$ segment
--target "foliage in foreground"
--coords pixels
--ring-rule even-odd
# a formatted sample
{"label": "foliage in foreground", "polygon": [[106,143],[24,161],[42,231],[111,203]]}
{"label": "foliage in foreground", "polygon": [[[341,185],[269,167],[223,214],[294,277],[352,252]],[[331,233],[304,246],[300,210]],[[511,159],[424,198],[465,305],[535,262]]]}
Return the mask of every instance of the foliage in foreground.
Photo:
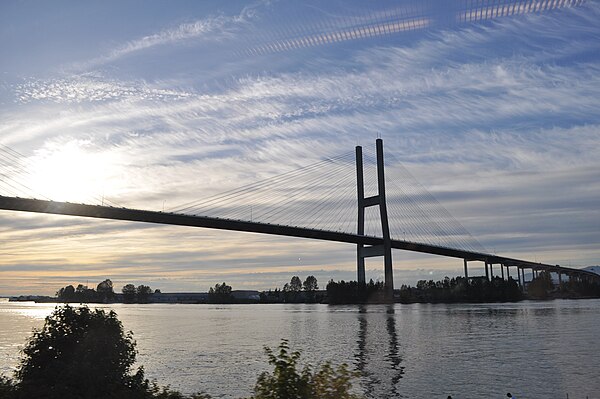
{"label": "foliage in foreground", "polygon": [[100,309],[92,310],[86,307],[75,308],[68,306],[58,308],[46,318],[42,329],[35,331],[23,350],[24,356],[15,374],[15,382],[4,378],[0,382],[0,398],[33,398],[45,399],[80,398],[142,399],[151,398],[174,399],[183,398],[180,394],[150,383],[144,376],[143,367],[132,370],[136,355],[135,343],[131,332],[124,333],[122,325],[114,311],[106,312]]}
{"label": "foliage in foreground", "polygon": [[130,333],[124,334],[122,325],[113,311],[106,313],[102,310],[91,310],[87,307],[75,308],[66,306],[57,309],[46,319],[43,328],[35,332],[23,350],[25,356],[16,372],[18,393],[23,397],[35,397],[58,398],[83,396],[84,397],[100,397],[121,396],[140,397],[147,387],[142,368],[131,374],[131,370],[136,356],[135,344]]}
{"label": "foliage in foreground", "polygon": [[352,380],[357,374],[347,369],[347,364],[342,364],[335,370],[328,361],[313,373],[309,364],[300,370],[298,370],[298,361],[301,354],[297,351],[291,351],[287,340],[282,340],[276,354],[272,349],[264,347],[269,359],[269,363],[275,367],[273,373],[264,372],[259,377],[254,389],[254,394],[250,399],[357,399],[361,397],[351,393]]}
{"label": "foliage in foreground", "polygon": [[[143,367],[132,370],[137,352],[131,332],[124,333],[122,325],[114,311],[106,312],[100,309],[91,310],[87,307],[74,308],[67,305],[57,308],[46,319],[42,329],[35,331],[23,350],[24,356],[16,371],[14,380],[0,376],[0,399],[61,399],[66,398],[91,399],[211,399],[209,395],[198,393],[189,397],[145,379]],[[356,399],[360,397],[350,393],[352,379],[357,375],[344,364],[335,369],[328,362],[313,372],[309,364],[301,370],[297,369],[300,352],[291,352],[287,340],[282,340],[277,353],[265,347],[270,364],[274,366],[273,373],[264,373],[259,376],[251,399]]]}

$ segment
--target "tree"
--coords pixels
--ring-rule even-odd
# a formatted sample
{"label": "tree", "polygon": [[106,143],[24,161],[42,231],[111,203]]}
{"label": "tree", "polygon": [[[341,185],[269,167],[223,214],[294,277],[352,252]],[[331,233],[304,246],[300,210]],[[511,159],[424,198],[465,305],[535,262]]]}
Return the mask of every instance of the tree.
{"label": "tree", "polygon": [[318,290],[318,285],[317,280],[314,276],[310,275],[306,279],[303,284],[303,290],[309,292]]}
{"label": "tree", "polygon": [[68,305],[57,309],[46,320],[42,329],[35,332],[23,350],[25,357],[18,367],[16,374],[18,381],[19,398],[36,397],[49,399],[74,397],[81,398],[101,398],[124,397],[141,398],[148,388],[148,381],[144,379],[143,369],[139,368],[135,373],[131,374],[131,368],[134,363],[136,354],[135,343],[131,333],[124,334],[121,323],[113,311],[106,313],[101,309],[91,310],[87,307],[73,308]]}
{"label": "tree", "polygon": [[0,398],[7,399],[16,398],[16,388],[14,382],[12,381],[8,378],[3,376],[0,376]]}
{"label": "tree", "polygon": [[150,287],[145,285],[139,285],[136,290],[137,299],[138,303],[147,303],[149,297],[152,293],[152,291]]}
{"label": "tree", "polygon": [[114,295],[113,284],[111,280],[110,279],[106,279],[97,285],[96,291],[98,295],[100,301],[108,302],[114,299]]}
{"label": "tree", "polygon": [[69,285],[65,287],[60,289],[57,293],[57,297],[62,301],[67,302],[74,300],[75,296],[75,289],[73,285]]}
{"label": "tree", "polygon": [[318,371],[312,373],[310,365],[298,370],[298,361],[301,355],[300,351],[291,351],[287,340],[281,340],[277,354],[272,349],[265,347],[269,362],[274,368],[273,373],[264,372],[258,378],[254,390],[254,394],[251,399],[356,399],[360,397],[351,393],[352,380],[357,374],[348,370],[347,365],[343,364],[336,369],[332,367],[330,363],[326,363],[320,367]]}
{"label": "tree", "polygon": [[545,271],[541,271],[537,277],[535,277],[528,287],[528,292],[530,296],[536,298],[543,299],[547,298],[549,294],[554,288],[554,285],[550,273]]}
{"label": "tree", "polygon": [[317,279],[313,276],[312,275],[307,277],[303,284],[303,288],[306,294],[306,300],[309,302],[314,302],[315,300],[315,292],[318,288]]}
{"label": "tree", "polygon": [[78,284],[77,288],[75,290],[74,299],[79,302],[84,303],[93,302],[97,301],[97,295],[95,290],[91,289],[90,289],[82,284]]}
{"label": "tree", "polygon": [[299,295],[302,289],[302,282],[298,276],[293,276],[289,284],[287,283],[283,286],[284,300],[286,302],[297,302],[300,300]]}
{"label": "tree", "polygon": [[107,313],[103,310],[91,310],[87,307],[73,308],[67,305],[61,308],[57,307],[51,315],[46,318],[44,326],[30,338],[23,351],[24,357],[17,369],[15,381],[0,375],[0,399],[27,399],[31,398],[50,399],[74,398],[81,399],[211,399],[208,395],[199,393],[186,396],[145,379],[142,366],[132,373],[132,368],[136,356],[135,343],[130,332],[125,334],[121,323],[113,311]]}
{"label": "tree", "polygon": [[232,291],[232,287],[223,282],[222,284],[216,284],[214,288],[210,287],[208,294],[208,301],[212,303],[231,303],[233,300]]}
{"label": "tree", "polygon": [[289,285],[291,291],[297,292],[301,291],[302,287],[302,283],[299,277],[297,276],[293,276],[291,279],[290,283],[290,287]]}
{"label": "tree", "polygon": [[124,297],[124,302],[127,303],[132,303],[135,301],[136,293],[136,289],[135,285],[131,284],[127,284],[122,288],[122,292]]}

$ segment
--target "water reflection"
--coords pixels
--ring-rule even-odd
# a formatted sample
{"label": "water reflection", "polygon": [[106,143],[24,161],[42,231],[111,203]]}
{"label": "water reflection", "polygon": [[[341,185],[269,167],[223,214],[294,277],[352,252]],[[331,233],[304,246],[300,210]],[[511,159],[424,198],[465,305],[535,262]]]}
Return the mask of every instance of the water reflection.
{"label": "water reflection", "polygon": [[391,379],[392,383],[392,393],[396,398],[398,394],[397,388],[399,382],[404,372],[404,367],[401,365],[402,359],[399,353],[399,349],[398,336],[396,328],[396,324],[395,311],[393,305],[388,305],[387,311],[386,324],[387,331],[390,338],[389,345],[389,354],[388,359],[394,372]]}
{"label": "water reflection", "polygon": [[396,398],[401,397],[399,393],[399,383],[404,373],[404,366],[401,365],[402,359],[400,352],[398,335],[396,327],[396,318],[394,306],[389,304],[384,308],[377,306],[359,306],[358,317],[357,349],[355,355],[355,363],[356,369],[361,375],[361,385],[366,398]]}

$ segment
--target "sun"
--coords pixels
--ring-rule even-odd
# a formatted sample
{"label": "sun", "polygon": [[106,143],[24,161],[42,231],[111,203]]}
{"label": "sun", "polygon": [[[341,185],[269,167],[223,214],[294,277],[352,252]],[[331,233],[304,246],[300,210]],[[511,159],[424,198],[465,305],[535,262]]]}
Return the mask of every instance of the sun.
{"label": "sun", "polygon": [[108,151],[95,148],[87,141],[72,141],[61,145],[51,144],[38,151],[31,161],[28,175],[29,187],[35,196],[57,201],[64,201],[84,203],[100,203],[106,192],[114,194],[118,183],[116,179],[116,157]]}

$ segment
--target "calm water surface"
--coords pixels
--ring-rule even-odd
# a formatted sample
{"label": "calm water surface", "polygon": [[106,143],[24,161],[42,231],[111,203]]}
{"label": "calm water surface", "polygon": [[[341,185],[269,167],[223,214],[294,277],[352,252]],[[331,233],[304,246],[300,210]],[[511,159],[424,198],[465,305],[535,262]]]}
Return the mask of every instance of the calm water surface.
{"label": "calm water surface", "polygon": [[[132,330],[138,345],[138,364],[144,365],[147,377],[184,392],[204,391],[216,397],[235,398],[250,395],[258,373],[269,369],[262,347],[276,347],[282,338],[288,338],[293,348],[302,350],[304,360],[316,364],[325,360],[347,363],[362,374],[356,387],[369,398],[465,398],[503,398],[509,390],[518,398],[600,398],[600,300],[559,301],[547,302],[523,302],[515,304],[402,305],[344,306],[310,305],[111,305],[128,331]],[[33,328],[42,327],[44,318],[53,310],[54,305],[0,302],[0,373],[8,375],[18,362],[19,352]]]}

